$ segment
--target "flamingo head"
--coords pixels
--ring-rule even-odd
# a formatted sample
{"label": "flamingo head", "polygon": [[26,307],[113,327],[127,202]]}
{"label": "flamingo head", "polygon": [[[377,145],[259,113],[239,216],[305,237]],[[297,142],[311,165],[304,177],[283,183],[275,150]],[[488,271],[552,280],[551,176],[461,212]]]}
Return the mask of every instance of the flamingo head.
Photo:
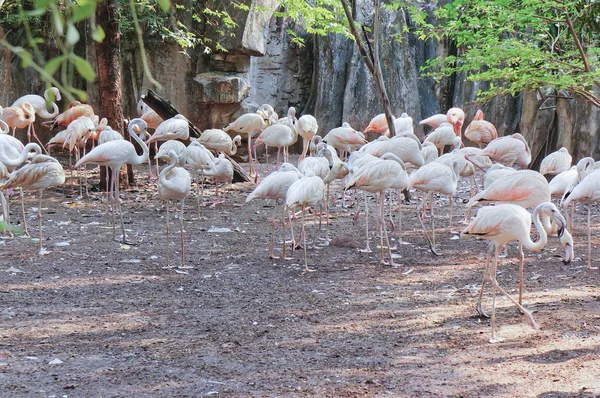
{"label": "flamingo head", "polygon": [[462,109],[458,108],[451,108],[447,113],[446,117],[449,123],[453,126],[455,134],[460,137],[461,132],[464,121],[465,115]]}

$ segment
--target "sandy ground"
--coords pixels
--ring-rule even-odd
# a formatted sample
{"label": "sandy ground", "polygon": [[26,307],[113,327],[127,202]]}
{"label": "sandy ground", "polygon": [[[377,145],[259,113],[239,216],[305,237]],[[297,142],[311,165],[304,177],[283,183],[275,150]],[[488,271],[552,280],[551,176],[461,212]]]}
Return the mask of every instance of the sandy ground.
{"label": "sandy ground", "polygon": [[[158,199],[155,183],[146,184],[146,169],[139,168],[137,187],[121,191],[129,246],[113,240],[112,224],[98,193],[79,199],[68,185],[46,192],[43,209],[46,256],[38,256],[34,239],[20,237],[0,239],[0,397],[116,397],[301,396],[336,397],[373,396],[426,397],[600,397],[600,270],[587,271],[585,207],[578,209],[574,231],[576,261],[565,266],[556,255],[561,254],[555,236],[541,253],[526,252],[524,302],[541,326],[539,332],[530,328],[507,299],[498,298],[497,333],[506,340],[490,345],[490,320],[476,315],[475,306],[482,278],[486,241],[458,240],[448,229],[447,197],[439,199],[436,210],[440,258],[429,251],[415,216],[414,203],[403,206],[403,245],[397,245],[397,231],[393,232],[399,268],[379,265],[376,238],[372,237],[373,254],[357,252],[363,245],[364,216],[353,224],[353,208],[345,208],[339,199],[331,214],[331,246],[309,250],[309,266],[317,271],[305,274],[302,250],[294,252],[290,261],[268,259],[269,217],[280,214],[280,207],[259,200],[243,203],[253,184],[236,184],[227,191],[228,202],[197,213],[193,196],[185,204],[185,269],[165,269],[165,216]],[[508,258],[500,260],[498,281],[514,296],[518,290],[516,246],[511,244]],[[458,195],[454,229],[461,230],[468,184],[462,182]],[[178,220],[171,219],[171,264],[180,260]],[[28,193],[26,203],[32,236],[37,236],[36,197]],[[593,260],[598,265],[598,209],[594,209]],[[491,309],[491,291],[486,292],[484,308]],[[13,219],[18,219],[18,200],[13,199]],[[214,190],[207,190],[207,199],[214,200]],[[317,225],[311,220],[309,238]],[[333,186],[339,198],[341,184]]]}

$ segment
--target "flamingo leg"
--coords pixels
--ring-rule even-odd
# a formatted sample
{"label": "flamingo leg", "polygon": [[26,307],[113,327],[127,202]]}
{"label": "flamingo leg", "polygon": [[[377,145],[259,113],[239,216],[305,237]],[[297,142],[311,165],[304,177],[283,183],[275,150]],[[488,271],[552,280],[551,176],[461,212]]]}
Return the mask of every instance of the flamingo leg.
{"label": "flamingo leg", "polygon": [[521,242],[519,242],[518,250],[519,264],[519,290],[518,303],[522,305],[523,282],[524,278],[524,258],[523,247]]}
{"label": "flamingo leg", "polygon": [[[289,215],[287,215],[290,226],[291,233],[292,239],[292,252],[294,251],[296,247],[296,243],[294,233],[292,218],[292,214],[289,211],[289,209],[287,210],[288,214]],[[285,210],[285,206],[284,204],[284,208]]]}
{"label": "flamingo leg", "polygon": [[452,233],[452,229],[453,211],[453,194],[450,194],[449,197],[450,210],[449,223],[449,227],[450,233]]}
{"label": "flamingo leg", "polygon": [[301,162],[306,156],[309,146],[310,141],[303,137],[303,149],[299,159],[299,162]]}
{"label": "flamingo leg", "polygon": [[379,203],[378,204],[378,227],[380,239],[380,264],[385,264],[384,257],[384,244],[383,240],[384,236],[383,232],[384,216],[384,201],[383,203],[384,192],[380,192],[378,196]]}
{"label": "flamingo leg", "polygon": [[252,136],[252,132],[251,130],[248,134],[247,140],[248,142],[248,152],[249,170],[249,174],[253,174],[254,170],[252,155],[251,148],[252,148],[251,141]]}
{"label": "flamingo leg", "polygon": [[286,241],[285,224],[286,214],[285,203],[283,207],[282,224],[282,257],[280,257],[284,260],[289,259],[292,259],[286,257]]}
{"label": "flamingo leg", "polygon": [[31,138],[29,130],[31,129],[33,137],[34,137],[44,153],[44,154],[48,155],[48,153],[45,148],[45,147],[41,142],[35,131],[35,128],[32,123],[31,125],[30,123],[29,127],[27,135],[28,135],[28,142],[31,142]]}
{"label": "flamingo leg", "polygon": [[489,341],[492,343],[503,341],[494,337],[495,319],[496,293],[496,291],[500,291],[504,295],[512,302],[516,305],[521,312],[524,313],[530,326],[537,330],[539,327],[535,321],[531,313],[524,308],[501,287],[498,283],[496,278],[497,270],[498,253],[499,253],[498,247],[496,245],[495,252],[495,256],[493,265],[490,274],[491,278],[491,282],[494,287],[493,301],[492,324],[492,337]]}
{"label": "flamingo leg", "polygon": [[482,305],[482,301],[484,289],[487,282],[491,280],[489,274],[490,260],[495,243],[491,241],[488,247],[486,258],[486,261],[483,280],[481,285],[479,297],[476,305],[477,311],[480,316],[487,318],[489,318],[489,314],[488,316],[483,309]]}
{"label": "flamingo leg", "polygon": [[330,185],[329,182],[326,186],[325,206],[326,210],[326,235],[325,239],[327,243],[328,244],[330,240],[329,233],[329,189]]}
{"label": "flamingo leg", "polygon": [[18,188],[20,189],[21,207],[23,220],[24,230],[25,237],[26,236],[30,236],[27,225],[26,215],[24,201],[24,193],[22,188]]}
{"label": "flamingo leg", "polygon": [[[363,195],[365,207],[365,227],[366,245],[365,249],[359,250],[359,252],[371,253],[372,251],[369,245],[369,221],[368,204],[367,200],[366,191],[363,191]],[[358,205],[357,207],[357,213],[358,211]]]}
{"label": "flamingo leg", "polygon": [[42,223],[43,225],[42,218],[42,202],[43,190],[40,190],[39,193],[38,215],[39,227],[39,249],[38,254],[43,254],[43,234]]}
{"label": "flamingo leg", "polygon": [[111,196],[110,194],[112,205],[112,220],[113,238],[116,238],[116,213],[115,192],[115,182],[117,174],[114,169],[111,169],[112,178],[111,185]]}
{"label": "flamingo leg", "polygon": [[588,236],[588,269],[593,269],[591,265],[591,204],[588,204],[587,228]]}
{"label": "flamingo leg", "polygon": [[166,259],[166,267],[169,268],[169,204],[170,200],[168,198],[166,201],[165,199],[166,209]]}
{"label": "flamingo leg", "polygon": [[402,241],[402,210],[401,191],[399,190],[397,191],[398,203],[398,241],[401,245]]}
{"label": "flamingo leg", "polygon": [[183,268],[185,264],[184,259],[184,255],[185,253],[184,248],[184,244],[183,223],[183,219],[184,203],[184,199],[182,199],[181,202],[180,223],[180,230],[181,250],[181,268]]}
{"label": "flamingo leg", "polygon": [[305,272],[311,272],[315,270],[313,270],[308,268],[307,255],[306,233],[305,228],[305,208],[306,207],[302,206],[302,218],[301,233],[303,241],[304,256],[305,262]]}
{"label": "flamingo leg", "polygon": [[385,236],[385,240],[387,245],[387,249],[390,261],[387,263],[383,262],[384,265],[398,266],[397,265],[393,260],[387,229],[384,219],[385,204],[384,200],[385,196],[385,192],[381,192],[380,197],[382,201],[381,205],[380,206],[383,234]]}
{"label": "flamingo leg", "polygon": [[158,152],[158,145],[157,141],[154,142],[155,156],[156,171],[157,177],[160,173],[159,168],[159,160],[156,156],[156,155]]}

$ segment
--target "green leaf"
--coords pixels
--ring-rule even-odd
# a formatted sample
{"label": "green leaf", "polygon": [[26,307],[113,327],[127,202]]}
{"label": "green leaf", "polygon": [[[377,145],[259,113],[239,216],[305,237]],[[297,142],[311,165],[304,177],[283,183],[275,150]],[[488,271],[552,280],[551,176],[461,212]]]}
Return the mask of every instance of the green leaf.
{"label": "green leaf", "polygon": [[78,89],[71,87],[70,90],[79,97],[80,101],[82,102],[86,102],[88,98],[87,92],[83,90]]}
{"label": "green leaf", "polygon": [[80,22],[84,20],[89,18],[90,16],[94,14],[96,7],[96,2],[92,1],[86,2],[80,1],[78,7],[76,7],[71,17],[71,22],[75,23]]}
{"label": "green leaf", "polygon": [[158,3],[160,7],[163,12],[168,12],[170,9],[170,0],[158,0]]}
{"label": "green leaf", "polygon": [[61,65],[65,59],[64,55],[60,56],[58,56],[51,59],[45,64],[44,69],[50,76],[53,76]]}
{"label": "green leaf", "polygon": [[18,54],[21,59],[21,64],[22,68],[27,68],[31,63],[33,58],[31,54],[27,51],[19,47],[19,49]]}
{"label": "green leaf", "polygon": [[43,15],[47,12],[46,8],[33,8],[35,9],[26,12],[26,15],[30,17],[38,17]]}
{"label": "green leaf", "polygon": [[80,35],[73,23],[69,22],[67,26],[66,39],[67,44],[71,45],[71,46],[75,44],[79,41],[80,37]]}
{"label": "green leaf", "polygon": [[90,63],[83,58],[73,54],[72,59],[75,67],[77,71],[85,80],[89,81],[93,81],[96,76],[94,71]]}
{"label": "green leaf", "polygon": [[101,42],[103,41],[105,37],[105,33],[102,27],[98,25],[98,26],[95,27],[92,32],[92,36],[93,40],[97,42]]}

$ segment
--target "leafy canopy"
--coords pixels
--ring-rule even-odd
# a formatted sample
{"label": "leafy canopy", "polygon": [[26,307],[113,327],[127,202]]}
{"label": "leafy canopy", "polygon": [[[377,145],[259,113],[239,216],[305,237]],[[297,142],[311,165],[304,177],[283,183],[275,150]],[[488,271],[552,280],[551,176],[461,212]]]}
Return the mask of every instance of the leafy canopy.
{"label": "leafy canopy", "polygon": [[428,75],[440,79],[459,72],[465,73],[469,80],[489,83],[489,89],[478,92],[478,99],[487,100],[494,96],[506,94],[514,95],[523,90],[538,90],[542,93],[550,89],[557,91],[567,91],[579,94],[600,108],[600,100],[593,92],[594,87],[599,88],[600,74],[600,3],[593,0],[455,0],[433,11],[437,23],[432,22],[424,10],[411,7],[412,17],[418,28],[416,32],[421,39],[449,40],[457,46],[457,55],[437,58],[429,62],[426,68]]}

